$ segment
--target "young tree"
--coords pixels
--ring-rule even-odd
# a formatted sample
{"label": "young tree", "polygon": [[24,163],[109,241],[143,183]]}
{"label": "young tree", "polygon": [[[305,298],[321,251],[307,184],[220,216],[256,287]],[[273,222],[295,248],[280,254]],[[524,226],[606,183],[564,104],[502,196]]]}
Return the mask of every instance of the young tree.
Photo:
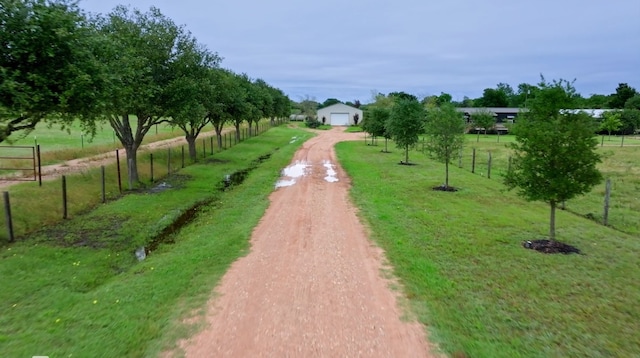
{"label": "young tree", "polygon": [[407,99],[400,96],[392,108],[389,119],[386,126],[397,147],[405,150],[405,161],[400,163],[409,164],[409,150],[415,147],[419,140],[419,134],[422,133],[424,124],[424,109],[421,103],[414,99]]}
{"label": "young tree", "polygon": [[88,120],[84,129],[92,133],[96,130],[92,120],[97,111],[96,93],[103,90],[106,72],[93,50],[103,46],[93,28],[74,1],[64,0],[12,0],[3,2],[0,6],[0,94],[0,142],[4,141],[11,133],[20,131],[25,135],[34,128],[41,120],[56,121],[63,125],[71,122],[80,115]]}
{"label": "young tree", "polygon": [[449,165],[457,153],[463,148],[465,140],[465,123],[463,114],[455,109],[454,105],[448,104],[440,107],[432,109],[427,112],[427,119],[425,127],[425,132],[428,138],[426,143],[425,150],[433,158],[445,164],[445,188],[449,188]]}
{"label": "young tree", "polygon": [[515,132],[517,141],[510,146],[514,151],[512,170],[508,172],[505,178],[505,183],[509,189],[517,188],[519,194],[528,200],[548,202],[550,206],[550,224],[549,235],[551,240],[555,240],[555,213],[557,204],[585,193],[602,180],[602,176],[595,165],[601,161],[596,149],[598,142],[594,134],[596,127],[595,123],[589,115],[581,112],[565,111],[561,113],[562,109],[575,109],[576,93],[572,83],[562,80],[547,83],[543,77],[536,98],[529,102],[529,111],[521,114]]}
{"label": "young tree", "polygon": [[374,138],[380,136],[385,137],[385,148],[384,152],[388,152],[387,147],[387,143],[389,135],[386,129],[386,124],[388,121],[390,113],[390,110],[384,107],[376,106],[372,106],[366,113],[365,119],[362,124],[363,129],[368,133]]}
{"label": "young tree", "polygon": [[492,112],[485,110],[481,110],[471,114],[471,120],[475,127],[476,125],[477,135],[477,142],[479,142],[480,131],[479,128],[484,129],[484,133],[486,137],[488,127],[492,129],[495,124],[495,118]]}
{"label": "young tree", "polygon": [[616,111],[614,112],[604,112],[602,115],[603,119],[600,125],[601,130],[604,130],[608,132],[608,140],[610,140],[611,132],[618,130],[622,126],[621,117],[621,113]]}

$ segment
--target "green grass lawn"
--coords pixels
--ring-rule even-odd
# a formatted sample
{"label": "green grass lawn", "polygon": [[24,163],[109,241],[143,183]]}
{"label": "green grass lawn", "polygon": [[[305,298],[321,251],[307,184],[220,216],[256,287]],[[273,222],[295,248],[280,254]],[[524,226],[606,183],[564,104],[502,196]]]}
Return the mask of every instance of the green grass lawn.
{"label": "green grass lawn", "polygon": [[338,157],[352,180],[351,195],[359,209],[361,218],[370,227],[373,239],[384,249],[411,307],[431,332],[431,337],[449,354],[472,357],[629,357],[640,353],[640,289],[638,252],[640,248],[638,237],[625,234],[566,211],[558,211],[557,226],[558,240],[578,247],[585,255],[546,255],[521,247],[522,241],[543,238],[548,231],[549,208],[541,203],[529,203],[506,190],[499,180],[489,180],[456,165],[451,168],[450,184],[461,190],[454,193],[434,192],[430,189],[444,181],[444,166],[414,152],[411,157],[416,166],[399,166],[403,151],[391,147],[392,154],[381,153],[378,148],[353,142],[337,144]]}
{"label": "green grass lawn", "polygon": [[[30,357],[34,355],[47,355],[53,357],[132,357],[155,356],[161,351],[172,347],[178,338],[186,335],[190,328],[182,325],[182,318],[204,305],[215,285],[231,263],[246,252],[251,232],[263,214],[281,169],[287,165],[295,151],[311,134],[305,131],[279,127],[243,142],[226,151],[213,155],[210,161],[187,167],[168,180],[175,187],[159,193],[140,192],[103,205],[84,215],[78,215],[58,226],[53,226],[23,241],[0,248],[0,295],[0,357]],[[205,203],[197,208],[195,219],[184,229],[169,235],[143,262],[136,262],[132,250],[139,245],[146,245],[173,224],[177,217],[198,203]],[[250,172],[244,183],[228,191],[218,191],[223,175],[257,165],[255,160],[266,155],[271,156]],[[292,136],[302,139],[291,143]]]}

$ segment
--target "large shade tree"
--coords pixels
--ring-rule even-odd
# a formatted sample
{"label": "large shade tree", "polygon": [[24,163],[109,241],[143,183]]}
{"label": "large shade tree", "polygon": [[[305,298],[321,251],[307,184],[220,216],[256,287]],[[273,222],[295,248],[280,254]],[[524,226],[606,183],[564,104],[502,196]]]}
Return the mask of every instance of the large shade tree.
{"label": "large shade tree", "polygon": [[92,115],[98,111],[96,96],[102,89],[104,82],[104,72],[99,59],[95,55],[94,49],[102,47],[100,39],[75,2],[64,0],[4,0],[0,6],[0,109],[0,142],[5,140],[14,132],[22,131],[23,135],[34,129],[41,120],[57,121],[64,125],[72,121],[79,116],[90,120],[85,122],[86,130],[93,131]]}
{"label": "large shade tree", "polygon": [[419,136],[423,130],[425,112],[422,104],[415,99],[410,99],[398,97],[395,102],[386,125],[390,135],[398,148],[404,149],[405,153],[405,160],[402,164],[409,164],[409,150],[415,147],[419,140]]}
{"label": "large shade tree", "polygon": [[102,60],[110,74],[110,85],[102,99],[105,104],[105,114],[109,123],[126,151],[129,180],[133,182],[139,181],[137,166],[137,151],[145,136],[154,125],[167,121],[167,89],[171,81],[175,77],[172,73],[174,63],[180,50],[178,43],[185,37],[185,31],[155,8],[151,8],[147,13],[136,9],[132,10],[123,6],[118,6],[100,22],[100,32],[109,40],[102,52]]}
{"label": "large shade tree", "polygon": [[199,135],[209,122],[209,113],[205,104],[213,89],[216,85],[207,74],[219,63],[219,57],[197,42],[193,37],[187,36],[178,43],[178,53],[175,60],[171,64],[171,80],[165,89],[164,94],[166,101],[167,109],[166,113],[170,118],[171,125],[176,126],[185,133],[185,138],[188,144],[188,150],[191,160],[195,161],[197,157],[196,148],[196,141]]}
{"label": "large shade tree", "polygon": [[603,179],[596,166],[601,160],[596,150],[598,143],[594,133],[597,127],[595,122],[589,115],[582,112],[560,110],[575,108],[577,96],[572,83],[563,80],[547,82],[542,78],[536,98],[529,102],[529,111],[521,114],[515,131],[516,141],[511,147],[514,151],[513,168],[506,174],[505,183],[511,189],[516,188],[521,196],[530,201],[544,201],[550,205],[549,235],[552,240],[556,239],[555,222],[556,208],[558,204],[589,191]]}

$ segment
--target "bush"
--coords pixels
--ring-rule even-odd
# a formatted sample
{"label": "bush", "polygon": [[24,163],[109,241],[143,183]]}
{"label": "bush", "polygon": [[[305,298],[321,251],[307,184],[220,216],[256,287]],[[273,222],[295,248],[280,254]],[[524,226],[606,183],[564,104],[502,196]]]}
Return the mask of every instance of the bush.
{"label": "bush", "polygon": [[307,127],[310,128],[317,128],[323,124],[315,118],[310,118],[308,117],[305,121]]}

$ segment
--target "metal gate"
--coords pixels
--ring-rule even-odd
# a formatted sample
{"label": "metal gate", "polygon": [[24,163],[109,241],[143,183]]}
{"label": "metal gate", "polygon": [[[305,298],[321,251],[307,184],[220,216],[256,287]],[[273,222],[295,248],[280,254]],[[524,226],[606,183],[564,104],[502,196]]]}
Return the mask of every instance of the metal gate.
{"label": "metal gate", "polygon": [[39,168],[40,166],[40,154],[39,145],[37,146],[0,146],[0,180],[5,181],[35,181],[38,179],[40,172]]}

